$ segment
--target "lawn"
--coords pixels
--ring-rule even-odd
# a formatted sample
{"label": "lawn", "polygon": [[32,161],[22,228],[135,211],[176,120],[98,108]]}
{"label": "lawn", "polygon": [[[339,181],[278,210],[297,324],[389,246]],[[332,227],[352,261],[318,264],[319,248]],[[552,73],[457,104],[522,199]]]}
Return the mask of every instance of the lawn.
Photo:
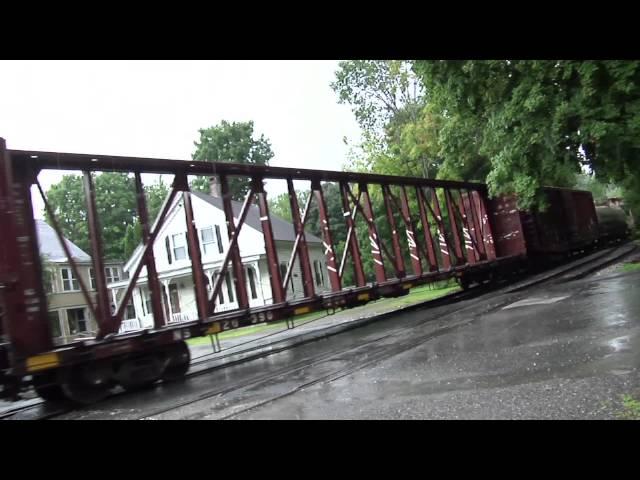
{"label": "lawn", "polygon": [[435,289],[430,289],[428,285],[424,285],[412,289],[408,295],[402,297],[387,299],[383,299],[376,302],[377,305],[381,305],[393,307],[403,307],[430,300],[437,298],[456,291],[460,290],[460,287],[456,286],[452,286]]}
{"label": "lawn", "polygon": [[[434,286],[425,285],[413,288],[407,296],[395,298],[381,299],[349,310],[355,316],[359,310],[363,310],[373,304],[384,309],[400,308],[434,299],[459,290],[459,286]],[[245,327],[221,333],[218,337],[221,340],[261,333],[269,333],[281,330],[286,329],[286,320],[281,320],[276,322],[267,324]],[[326,315],[325,311],[319,311],[295,317],[295,324],[298,325],[322,317]],[[212,343],[208,337],[197,337],[186,341],[190,345],[203,345]]]}
{"label": "lawn", "polygon": [[640,262],[628,262],[630,263],[625,263],[620,266],[619,269],[620,270],[624,272],[626,272],[640,270]]}
{"label": "lawn", "polygon": [[640,420],[640,400],[635,399],[630,395],[622,395],[623,410],[618,413],[618,417],[622,419],[631,420]]}
{"label": "lawn", "polygon": [[[286,319],[267,324],[263,323],[258,325],[239,328],[221,333],[218,336],[219,340],[227,339],[249,335],[260,333],[268,333],[273,331],[285,329],[286,327]],[[318,318],[325,315],[325,311],[319,311],[299,316],[295,318],[295,323],[298,324]],[[196,345],[211,344],[210,338],[206,336],[204,337],[198,337],[187,340],[188,345]]]}

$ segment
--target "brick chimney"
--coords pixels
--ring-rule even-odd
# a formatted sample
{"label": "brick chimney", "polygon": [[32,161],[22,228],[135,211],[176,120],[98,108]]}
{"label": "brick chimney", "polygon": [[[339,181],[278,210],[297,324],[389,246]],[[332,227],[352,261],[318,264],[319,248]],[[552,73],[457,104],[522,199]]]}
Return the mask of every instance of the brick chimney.
{"label": "brick chimney", "polygon": [[214,197],[220,198],[221,196],[221,189],[218,176],[214,176],[209,178],[210,188],[210,195]]}

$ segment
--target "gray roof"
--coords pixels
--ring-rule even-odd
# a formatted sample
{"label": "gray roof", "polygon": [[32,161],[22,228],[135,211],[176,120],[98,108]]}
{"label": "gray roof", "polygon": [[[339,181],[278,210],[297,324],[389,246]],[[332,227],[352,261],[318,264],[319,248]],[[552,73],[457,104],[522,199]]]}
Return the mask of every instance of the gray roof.
{"label": "gray roof", "polygon": [[[294,242],[295,238],[293,224],[271,213],[270,217],[275,241],[289,241]],[[262,233],[262,225],[260,219],[259,210],[256,205],[251,205],[246,217],[245,223]],[[205,193],[192,191],[191,194],[204,201],[222,210],[223,206],[222,199],[218,197],[214,197]],[[234,217],[239,218],[243,203],[231,200]],[[322,243],[321,239],[305,230],[305,238],[308,243]]]}
{"label": "gray roof", "polygon": [[[62,245],[60,242],[54,229],[43,220],[35,219],[40,254],[48,258],[49,261],[60,262],[66,262],[67,258]],[[67,239],[64,239],[74,259],[81,262],[91,262],[91,257],[77,246]]]}

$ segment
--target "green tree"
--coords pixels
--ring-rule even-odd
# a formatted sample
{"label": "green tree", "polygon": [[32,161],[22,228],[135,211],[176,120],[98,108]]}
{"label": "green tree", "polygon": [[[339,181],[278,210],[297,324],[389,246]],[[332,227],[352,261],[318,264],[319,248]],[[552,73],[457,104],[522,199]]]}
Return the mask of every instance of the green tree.
{"label": "green tree", "polygon": [[[168,195],[169,191],[161,176],[157,183],[150,184],[144,186],[148,215],[150,223],[149,227],[152,227]],[[123,243],[123,258],[128,259],[142,239],[142,228],[137,217],[134,222],[127,226]]]}
{"label": "green tree", "polygon": [[[125,259],[140,240],[140,228],[136,226],[138,222],[134,178],[125,173],[104,172],[94,175],[97,211],[101,228],[104,256],[109,259]],[[84,250],[92,254],[88,233],[87,210],[82,175],[65,175],[59,183],[53,185],[47,193],[47,199],[62,230],[63,235]],[[149,219],[153,222],[168,192],[168,187],[161,182],[145,186]],[[46,221],[51,224],[50,216],[45,212]]]}
{"label": "green tree", "polygon": [[[192,156],[193,160],[211,162],[225,162],[255,165],[267,165],[274,155],[269,141],[263,134],[258,138],[254,138],[254,125],[253,121],[245,122],[232,122],[222,121],[219,125],[199,130],[200,137],[199,142],[194,142],[196,149]],[[230,190],[234,199],[241,201],[249,190],[249,180],[241,177],[229,177],[229,184]],[[193,184],[199,189],[205,188],[205,181],[207,181],[205,191],[208,192],[208,180],[196,180]],[[211,175],[215,174],[214,168]]]}
{"label": "green tree", "polygon": [[55,272],[55,267],[50,261],[48,256],[41,254],[40,259],[42,271],[42,284],[45,290],[45,294],[52,291],[53,281],[53,276]]}
{"label": "green tree", "polygon": [[128,259],[133,253],[140,242],[142,237],[141,229],[141,225],[138,221],[133,224],[127,225],[127,226],[123,243],[123,259]]}
{"label": "green tree", "polygon": [[622,196],[622,189],[614,184],[607,184],[599,180],[593,175],[581,173],[577,175],[574,187],[576,189],[589,191],[592,193],[595,203],[603,203],[609,198]]}
{"label": "green tree", "polygon": [[155,219],[160,212],[160,210],[165,200],[169,193],[169,189],[161,177],[156,183],[149,184],[144,186],[148,215],[152,225]]}
{"label": "green tree", "polygon": [[441,125],[438,131],[439,155],[445,160],[441,173],[470,180],[486,180],[492,194],[517,193],[522,208],[538,203],[540,187],[544,185],[572,186],[581,164],[587,166],[605,183],[613,180],[632,190],[639,184],[640,168],[638,143],[640,128],[640,61],[477,61],[415,61],[414,69],[421,78],[428,95],[428,109],[440,118]]}
{"label": "green tree", "polygon": [[392,120],[401,122],[400,117],[412,117],[421,107],[422,89],[411,69],[411,62],[392,60],[357,60],[340,62],[335,81],[331,83],[331,88],[337,93],[340,103],[350,104],[357,120],[363,130],[370,132],[382,132]]}
{"label": "green tree", "polygon": [[414,176],[428,178],[436,176],[440,160],[436,157],[438,119],[432,112],[425,110],[425,92],[420,80],[412,71],[413,61],[358,60],[340,62],[335,81],[331,85],[338,96],[338,102],[350,104],[358,122],[362,129],[363,139],[360,145],[352,146],[349,168],[361,171],[373,171],[384,174]]}
{"label": "green tree", "polygon": [[[270,214],[273,214],[289,222],[293,221],[291,212],[289,195],[288,193],[284,193],[268,199],[269,207]],[[297,196],[299,204],[300,202],[300,197],[302,192],[297,191]],[[300,205],[300,209],[304,209],[304,205]]]}
{"label": "green tree", "polygon": [[191,191],[196,191],[208,194],[210,193],[210,183],[208,177],[199,176],[191,180],[189,184]]}
{"label": "green tree", "polygon": [[[109,259],[121,259],[123,255],[123,243],[127,226],[133,223],[136,213],[136,206],[134,193],[135,189],[133,178],[124,173],[104,172],[94,176],[97,212],[101,228],[104,256]],[[65,175],[61,182],[52,186],[47,194],[48,200],[61,227],[63,234],[82,249],[92,254],[90,244],[88,231],[86,202],[84,197],[83,178],[78,175]],[[46,215],[47,220],[50,224],[50,217]]]}

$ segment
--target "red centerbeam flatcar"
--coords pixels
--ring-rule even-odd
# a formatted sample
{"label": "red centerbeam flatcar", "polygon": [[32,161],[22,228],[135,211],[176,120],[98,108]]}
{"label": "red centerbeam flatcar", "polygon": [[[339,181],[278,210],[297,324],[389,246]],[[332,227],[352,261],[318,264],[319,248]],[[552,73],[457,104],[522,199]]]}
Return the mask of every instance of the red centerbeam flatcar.
{"label": "red centerbeam flatcar", "polygon": [[[485,184],[356,173],[161,159],[10,150],[0,138],[0,300],[0,383],[4,397],[13,398],[30,383],[43,398],[89,403],[104,398],[115,384],[129,390],[186,374],[190,363],[186,339],[320,310],[356,306],[381,297],[405,295],[413,286],[457,277],[463,285],[498,278],[525,269],[528,254],[562,253],[589,247],[596,242],[598,224],[590,193],[548,188],[550,210],[535,214],[518,211],[514,198],[488,198]],[[120,300],[114,306],[106,273],[94,180],[97,171],[126,172],[135,178],[137,212],[143,239]],[[89,314],[98,327],[94,337],[56,345],[49,319],[31,193],[35,185],[49,214],[49,222],[64,250]],[[83,175],[89,243],[94,276],[90,286],[84,282],[37,177],[42,170],[79,171]],[[186,257],[195,308],[194,317],[175,321],[167,307],[167,297],[161,285],[154,245],[163,245],[168,213],[179,201],[185,224]],[[201,225],[190,194],[188,176],[212,176],[220,187],[222,199],[217,203],[227,222],[219,230],[221,247],[215,280],[203,268]],[[255,277],[247,278],[241,238],[250,227],[262,233],[265,277],[270,300],[261,305],[251,304],[249,292],[254,290]],[[283,223],[269,212],[265,182],[275,180],[286,183],[291,209],[290,240],[285,259],[279,239]],[[144,328],[121,333],[125,313],[144,269],[149,296],[146,308],[153,321]],[[146,173],[172,175],[171,190],[156,219],[149,218],[142,179]],[[324,262],[311,262],[308,226],[311,205],[317,209],[321,230],[316,238],[322,247]],[[325,196],[328,183],[336,185],[342,207],[341,218],[331,218]],[[249,190],[242,204],[232,201],[229,180],[240,177],[248,180]],[[224,280],[234,303],[232,309],[219,309]],[[294,182],[309,189],[304,206],[300,204]],[[315,280],[320,276],[328,279],[326,292],[318,290]],[[289,293],[293,276],[300,285],[295,296]],[[363,264],[367,259],[374,267],[368,278]],[[345,268],[354,272],[348,285]]]}

